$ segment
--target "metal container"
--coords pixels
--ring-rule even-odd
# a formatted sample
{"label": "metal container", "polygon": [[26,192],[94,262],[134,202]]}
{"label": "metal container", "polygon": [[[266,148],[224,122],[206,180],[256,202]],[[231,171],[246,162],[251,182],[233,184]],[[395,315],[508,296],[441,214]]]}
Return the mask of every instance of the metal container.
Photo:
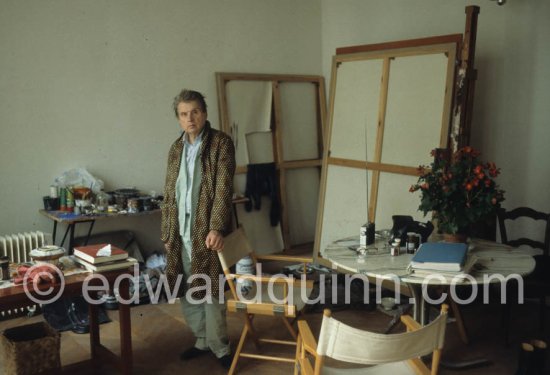
{"label": "metal container", "polygon": [[0,280],[10,280],[9,263],[9,258],[6,256],[1,256],[0,259]]}

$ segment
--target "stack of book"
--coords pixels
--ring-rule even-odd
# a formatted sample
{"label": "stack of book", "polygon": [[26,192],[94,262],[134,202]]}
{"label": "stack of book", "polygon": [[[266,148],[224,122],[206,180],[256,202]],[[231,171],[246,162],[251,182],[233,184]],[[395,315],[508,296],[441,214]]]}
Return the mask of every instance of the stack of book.
{"label": "stack of book", "polygon": [[464,276],[470,272],[477,259],[475,255],[468,255],[468,245],[464,243],[433,242],[435,243],[425,243],[420,246],[417,252],[413,257],[409,265],[409,270],[413,276],[425,277],[429,275],[436,274],[451,278]]}
{"label": "stack of book", "polygon": [[117,247],[107,244],[96,244],[94,245],[82,246],[74,248],[74,255],[73,259],[76,263],[93,272],[102,272],[114,270],[125,269],[131,267],[138,262],[136,259],[128,256],[128,252]]}

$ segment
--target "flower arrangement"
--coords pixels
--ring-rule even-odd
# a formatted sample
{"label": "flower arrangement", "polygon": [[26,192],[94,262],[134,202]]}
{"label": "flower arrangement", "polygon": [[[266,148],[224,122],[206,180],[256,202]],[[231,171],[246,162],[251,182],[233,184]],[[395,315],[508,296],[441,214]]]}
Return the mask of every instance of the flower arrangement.
{"label": "flower arrangement", "polygon": [[420,166],[418,182],[410,187],[409,191],[414,192],[420,190],[421,198],[419,209],[425,215],[429,212],[433,212],[433,216],[437,221],[440,232],[451,234],[464,234],[472,223],[476,222],[490,214],[494,213],[504,199],[504,191],[500,189],[493,179],[500,174],[500,169],[492,162],[483,163],[479,159],[480,152],[467,145],[447,158],[445,150],[432,150],[431,155],[435,158],[430,166]]}

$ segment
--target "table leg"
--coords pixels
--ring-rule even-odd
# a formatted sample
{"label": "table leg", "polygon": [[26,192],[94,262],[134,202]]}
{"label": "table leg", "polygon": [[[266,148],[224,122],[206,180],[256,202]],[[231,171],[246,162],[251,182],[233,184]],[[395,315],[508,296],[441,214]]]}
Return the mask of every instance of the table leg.
{"label": "table leg", "polygon": [[89,241],[94,224],[95,224],[95,220],[93,220],[90,222],[90,226],[85,240],[84,246],[87,246]]}
{"label": "table leg", "polygon": [[98,348],[100,345],[99,315],[98,304],[89,304],[89,315],[90,335],[90,339],[91,357],[94,367],[98,367],[98,361],[99,357]]}
{"label": "table leg", "polygon": [[69,239],[69,243],[68,254],[71,255],[73,254],[74,240],[74,234],[76,223],[74,223],[69,225],[70,231]]}
{"label": "table leg", "polygon": [[72,224],[69,224],[67,227],[63,237],[59,245],[59,246],[63,246],[64,243],[69,232],[70,228]]}
{"label": "table leg", "polygon": [[[132,353],[131,327],[130,304],[119,301],[119,310],[120,332],[121,364],[123,374],[132,374],[132,360],[133,362]],[[125,277],[121,282],[119,288],[119,293],[122,298],[120,299],[128,301],[129,297],[129,280]]]}
{"label": "table leg", "polygon": [[53,227],[52,240],[52,244],[55,245],[56,238],[57,226],[57,221],[54,220],[53,223]]}
{"label": "table leg", "polygon": [[[423,325],[428,324],[427,319],[429,314],[426,314],[426,305],[423,292],[422,284],[407,284],[412,294],[415,301],[413,312],[413,316],[416,321]],[[463,369],[484,366],[490,363],[486,358],[482,357],[464,361],[447,361],[442,359],[440,363],[441,367],[452,369]],[[455,317],[459,325],[459,332],[463,341],[467,344],[468,342],[466,333],[461,331],[460,323],[462,323],[462,317],[459,315]],[[452,298],[450,301],[453,303]]]}
{"label": "table leg", "polygon": [[423,297],[422,284],[412,284],[408,284],[408,286],[414,299],[413,318],[418,322],[424,326],[426,322],[426,311],[425,300]]}

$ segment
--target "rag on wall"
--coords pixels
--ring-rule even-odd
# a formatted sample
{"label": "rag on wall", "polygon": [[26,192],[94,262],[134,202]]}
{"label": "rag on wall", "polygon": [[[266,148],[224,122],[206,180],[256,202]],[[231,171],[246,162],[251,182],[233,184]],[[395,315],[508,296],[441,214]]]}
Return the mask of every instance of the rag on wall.
{"label": "rag on wall", "polygon": [[271,200],[270,219],[271,226],[276,226],[280,220],[280,205],[278,191],[278,184],[277,173],[275,163],[262,163],[260,164],[248,164],[247,169],[246,187],[245,196],[250,200],[244,205],[247,212],[251,211],[253,207],[257,210],[261,210],[261,197],[268,194]]}

